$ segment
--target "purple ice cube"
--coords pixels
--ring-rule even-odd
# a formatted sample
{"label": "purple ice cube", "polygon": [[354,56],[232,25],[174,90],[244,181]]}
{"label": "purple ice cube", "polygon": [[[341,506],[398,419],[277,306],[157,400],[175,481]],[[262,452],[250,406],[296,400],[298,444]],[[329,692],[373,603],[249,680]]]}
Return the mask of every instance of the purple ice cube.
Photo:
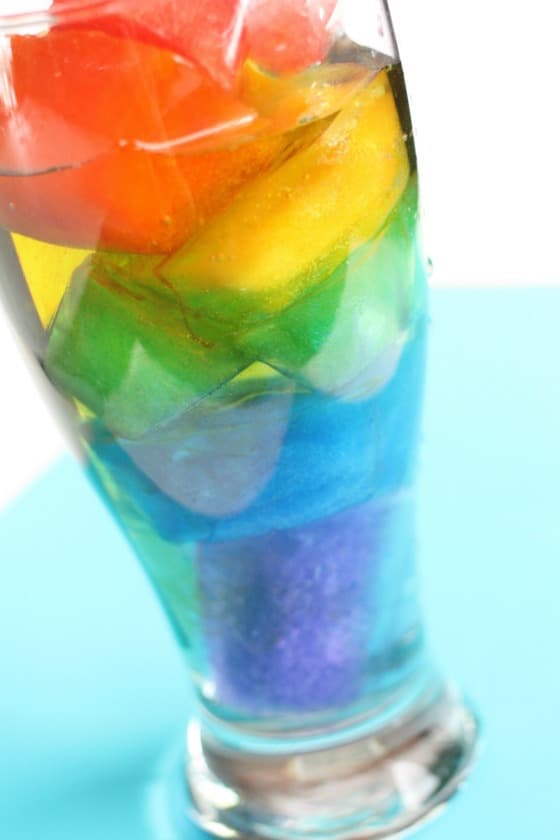
{"label": "purple ice cube", "polygon": [[[409,504],[405,513],[401,505],[370,503],[294,528],[226,542],[199,544],[197,569],[211,673],[215,686],[215,702],[255,715],[273,712],[316,712],[354,703],[371,682],[371,660],[383,661],[384,652],[395,645],[395,631],[402,629],[397,613],[400,607],[399,595],[410,582],[402,577],[411,573],[403,559],[407,553]],[[383,603],[390,603],[393,615],[387,615]]]}

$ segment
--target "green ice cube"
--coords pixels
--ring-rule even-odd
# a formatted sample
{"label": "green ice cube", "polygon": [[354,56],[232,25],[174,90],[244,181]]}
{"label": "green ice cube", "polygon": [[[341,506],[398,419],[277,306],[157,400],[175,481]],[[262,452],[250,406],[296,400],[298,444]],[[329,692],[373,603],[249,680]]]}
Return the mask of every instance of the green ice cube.
{"label": "green ice cube", "polygon": [[245,364],[240,352],[226,344],[201,340],[192,331],[183,307],[152,272],[155,264],[153,258],[97,256],[86,259],[76,271],[55,317],[47,346],[45,365],[48,375],[63,393],[80,401],[96,414],[115,435],[131,439],[138,438],[153,427],[181,413],[234,376]]}
{"label": "green ice cube", "polygon": [[300,379],[309,386],[346,399],[358,399],[373,394],[386,383],[396,367],[408,330],[423,299],[423,279],[418,267],[416,234],[417,192],[414,178],[378,236],[351,254],[322,285],[275,316],[250,329],[238,338],[239,345],[248,354]]}

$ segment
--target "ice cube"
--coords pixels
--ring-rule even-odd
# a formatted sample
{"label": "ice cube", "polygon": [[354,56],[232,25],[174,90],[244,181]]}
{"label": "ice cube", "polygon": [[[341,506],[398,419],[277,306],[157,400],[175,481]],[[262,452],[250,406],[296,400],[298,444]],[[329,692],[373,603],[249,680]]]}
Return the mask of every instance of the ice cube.
{"label": "ice cube", "polygon": [[322,284],[277,315],[245,333],[238,343],[250,354],[292,375],[298,376],[309,386],[344,399],[363,399],[381,389],[394,373],[410,326],[423,302],[423,277],[418,271],[416,232],[417,200],[416,178],[413,178],[383,231],[369,243],[356,251]]}
{"label": "ice cube", "polygon": [[[244,0],[197,0],[191,3],[180,0],[119,0],[119,4],[112,4],[106,12],[103,7],[93,9],[93,14],[89,17],[85,8],[78,21],[72,20],[70,26],[74,28],[96,29],[118,38],[138,41],[164,48],[186,58],[202,67],[225,88],[231,88],[241,61],[245,57],[247,47],[243,27],[247,4]],[[67,0],[54,0],[53,11],[63,7]]]}
{"label": "ice cube", "polygon": [[[167,253],[185,242],[205,219],[223,208],[243,183],[272,164],[288,143],[281,135],[268,133],[269,121],[259,117],[255,108],[210,80],[198,66],[179,60],[172,54],[133,40],[111,37],[100,31],[55,28],[42,37],[14,36],[9,43],[6,73],[6,97],[0,97],[0,224],[13,231],[58,244],[142,253]],[[258,121],[255,143],[253,128]]]}
{"label": "ice cube", "polygon": [[[234,109],[227,117],[250,114],[251,110],[219,90],[214,91],[193,66],[178,62],[171,55],[133,41],[109,37],[102,33],[89,30],[60,30],[56,28],[41,37],[15,36],[10,39],[9,87],[13,101],[0,100],[0,168],[7,173],[32,173],[80,163],[109,152],[116,146],[138,141],[155,142],[187,134],[193,129],[199,131],[208,111],[213,116],[226,116],[228,100]],[[192,97],[199,103],[206,93],[206,105],[195,113],[179,106]],[[199,87],[205,88],[201,97]],[[211,95],[218,93],[218,101]]]}
{"label": "ice cube", "polygon": [[387,75],[383,72],[343,110],[313,144],[245,187],[225,210],[204,228],[194,241],[185,245],[162,264],[161,273],[174,287],[190,310],[203,314],[206,320],[228,323],[240,330],[286,307],[300,295],[327,278],[350,253],[378,232],[407,185],[409,171],[408,157]]}
{"label": "ice cube", "polygon": [[[201,609],[215,688],[213,700],[259,716],[275,711],[318,711],[357,702],[366,689],[380,688],[390,675],[391,660],[397,655],[401,634],[409,629],[408,601],[402,596],[409,585],[412,511],[409,500],[368,503],[297,527],[254,537],[199,545],[196,565],[201,599]],[[377,673],[371,673],[371,651],[377,655]],[[388,605],[383,599],[390,599],[391,621],[387,627]]]}
{"label": "ice cube", "polygon": [[168,48],[204,67],[209,74],[225,88],[233,87],[237,71],[245,54],[245,44],[243,28],[247,5],[243,0],[198,0],[194,3],[181,0],[153,0],[138,3],[138,0],[124,0],[122,6],[129,20],[135,21],[155,43],[160,42]]}
{"label": "ice cube", "polygon": [[[75,272],[52,325],[45,358],[45,370],[61,392],[85,404],[116,435],[133,439],[145,434],[149,429],[183,412],[233,376],[244,367],[244,361],[236,350],[229,346],[201,342],[191,333],[185,312],[174,296],[166,293],[151,271],[157,261],[151,258],[133,258],[126,266],[126,258],[89,257]],[[152,279],[151,285],[134,282],[135,277]]]}
{"label": "ice cube", "polygon": [[336,12],[337,0],[251,0],[246,25],[250,56],[268,70],[278,73],[292,73],[321,61],[327,53],[331,44],[336,30],[337,20]]}
{"label": "ice cube", "polygon": [[411,479],[414,472],[423,384],[425,344],[425,322],[421,319],[411,330],[395,371],[383,388],[362,401],[345,401],[317,393],[300,393],[294,400],[290,421],[279,462],[273,478],[255,501],[251,514],[254,528],[262,531],[272,528],[282,528],[330,514],[344,507],[397,491]]}
{"label": "ice cube", "polygon": [[48,328],[69,285],[73,272],[90,255],[83,249],[59,247],[14,233],[12,238],[26,282],[43,326]]}

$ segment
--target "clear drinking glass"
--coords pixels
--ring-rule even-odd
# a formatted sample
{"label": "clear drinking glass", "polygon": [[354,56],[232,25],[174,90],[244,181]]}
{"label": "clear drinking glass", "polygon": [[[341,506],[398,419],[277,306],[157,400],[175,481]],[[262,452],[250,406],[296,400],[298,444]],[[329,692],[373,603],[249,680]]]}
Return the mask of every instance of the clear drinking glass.
{"label": "clear drinking glass", "polygon": [[414,483],[426,344],[426,281],[418,243],[417,170],[404,81],[386,4],[380,0],[149,0],[45,1],[43,11],[0,18],[0,223],[3,296],[21,337],[43,371],[51,399],[100,494],[150,576],[184,650],[198,705],[189,730],[185,789],[200,825],[219,834],[281,838],[386,837],[416,822],[453,794],[471,762],[476,728],[471,714],[441,678],[426,649],[415,584]]}

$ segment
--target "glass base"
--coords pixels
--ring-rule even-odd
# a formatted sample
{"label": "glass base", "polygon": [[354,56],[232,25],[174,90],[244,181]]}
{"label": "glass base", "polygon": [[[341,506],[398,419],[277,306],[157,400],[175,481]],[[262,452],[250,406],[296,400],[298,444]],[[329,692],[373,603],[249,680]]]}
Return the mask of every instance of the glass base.
{"label": "glass base", "polygon": [[242,754],[202,737],[197,722],[190,724],[188,740],[187,782],[194,811],[193,817],[203,829],[215,835],[225,837],[333,840],[392,837],[434,815],[457,790],[467,775],[474,759],[478,727],[474,715],[452,691],[444,689],[399,718],[357,739],[333,747],[287,755]]}

